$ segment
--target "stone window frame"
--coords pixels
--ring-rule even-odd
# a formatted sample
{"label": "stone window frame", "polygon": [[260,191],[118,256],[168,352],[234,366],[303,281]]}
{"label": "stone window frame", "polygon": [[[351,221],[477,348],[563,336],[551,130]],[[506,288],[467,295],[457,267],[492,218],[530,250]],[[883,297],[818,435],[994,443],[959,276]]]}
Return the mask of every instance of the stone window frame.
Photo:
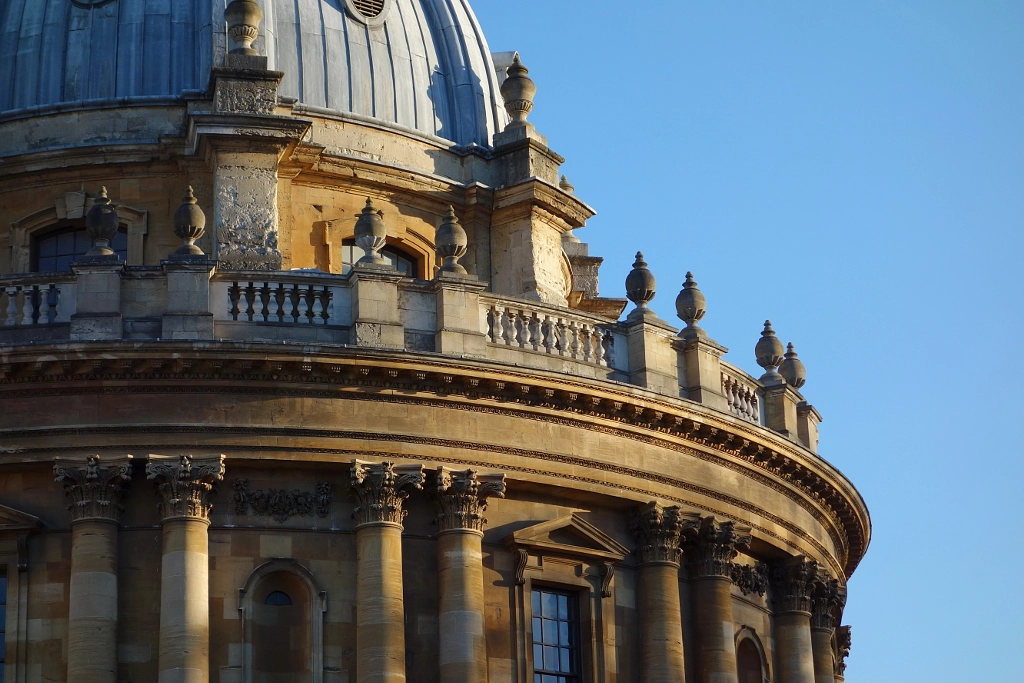
{"label": "stone window frame", "polygon": [[43,527],[39,518],[0,504],[0,570],[7,578],[6,638],[4,664],[4,682],[9,683],[26,683],[28,670],[27,648],[28,644],[28,602],[29,596],[28,541],[31,534]]}
{"label": "stone window frame", "polygon": [[[68,193],[55,201],[53,206],[49,206],[27,215],[11,224],[8,242],[11,252],[11,274],[26,274],[31,272],[31,248],[33,239],[68,221],[82,218],[94,203],[94,197],[88,197],[83,193]],[[126,229],[128,238],[128,249],[126,265],[144,265],[144,243],[148,230],[148,211],[116,203],[112,203],[118,214],[120,224]]]}
{"label": "stone window frame", "polygon": [[[430,238],[411,228],[405,228],[401,234],[388,234],[385,239],[387,245],[398,249],[413,257],[417,264],[417,272],[412,276],[416,279],[428,280],[432,279],[437,268],[436,246]],[[326,248],[326,272],[342,274],[341,248],[344,240],[354,239],[354,224],[345,219],[333,219],[331,220],[315,221],[312,225],[322,247]]]}
{"label": "stone window frame", "polygon": [[324,683],[324,621],[328,606],[326,590],[321,589],[319,583],[310,571],[296,560],[289,558],[275,558],[260,565],[251,572],[244,586],[239,589],[239,603],[238,607],[242,621],[243,683],[252,683],[254,662],[252,624],[255,590],[261,581],[269,575],[278,572],[287,572],[297,577],[306,587],[310,594],[311,632],[311,663],[312,683]]}
{"label": "stone window frame", "polygon": [[769,659],[759,636],[753,627],[745,625],[741,625],[734,637],[734,652],[738,654],[740,644],[744,641],[750,641],[760,656],[763,683],[771,683],[772,679]]}

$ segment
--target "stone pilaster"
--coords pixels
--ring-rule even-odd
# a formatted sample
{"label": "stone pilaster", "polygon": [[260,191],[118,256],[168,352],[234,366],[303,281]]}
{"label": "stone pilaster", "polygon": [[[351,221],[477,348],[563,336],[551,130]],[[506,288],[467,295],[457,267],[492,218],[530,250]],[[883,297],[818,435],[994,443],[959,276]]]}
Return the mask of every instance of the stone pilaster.
{"label": "stone pilaster", "polygon": [[816,582],[818,567],[815,561],[800,556],[776,565],[772,571],[772,590],[774,609],[774,638],[776,646],[778,679],[780,683],[815,683],[814,663],[810,623],[813,591]]}
{"label": "stone pilaster", "polygon": [[395,466],[392,462],[370,463],[355,460],[351,468],[351,490],[357,502],[353,515],[356,521],[357,567],[356,683],[401,683],[406,678],[401,533],[405,513],[403,503],[411,490],[422,488],[424,476],[421,465]]}
{"label": "stone pilaster", "polygon": [[483,527],[486,521],[483,515],[489,496],[504,497],[505,488],[504,475],[477,475],[473,470],[454,471],[438,467],[432,493],[438,513],[436,517],[440,598],[439,616],[440,626],[440,678],[447,683],[487,683],[487,662],[484,626],[484,596],[482,550]]}
{"label": "stone pilaster", "polygon": [[209,624],[208,537],[209,515],[212,507],[208,497],[216,482],[221,481],[225,471],[223,455],[193,457],[189,455],[171,456],[150,455],[147,464],[147,478],[154,481],[159,496],[162,521],[163,551],[162,559],[158,683],[209,683]]}
{"label": "stone pilaster", "polygon": [[713,517],[700,518],[699,524],[686,530],[684,547],[694,603],[693,611],[696,616],[697,667],[697,683],[737,683],[738,679],[735,648],[731,593],[733,565],[732,561],[741,549],[748,547],[751,541],[749,529],[736,527],[732,521],[719,522]]}
{"label": "stone pilaster", "polygon": [[835,671],[835,679],[836,683],[842,683],[845,681],[846,659],[849,656],[852,643],[852,631],[850,625],[844,625],[837,628],[835,634],[835,654],[836,658]]}
{"label": "stone pilaster", "polygon": [[642,679],[647,683],[678,683],[684,680],[685,674],[678,571],[681,554],[680,543],[684,523],[694,523],[693,515],[683,515],[678,507],[663,507],[653,502],[635,512],[631,524],[631,531],[637,542],[639,596],[638,608],[641,619],[641,647]]}
{"label": "stone pilaster", "polygon": [[68,625],[68,680],[78,683],[117,683],[117,624],[118,602],[117,571],[117,545],[121,495],[131,479],[131,455],[102,461],[98,456],[89,456],[84,461],[56,459],[54,466],[55,480],[63,483],[71,514],[72,546]]}
{"label": "stone pilaster", "polygon": [[812,610],[811,623],[812,645],[814,661],[815,683],[835,683],[836,663],[832,642],[838,614],[845,602],[845,591],[836,579],[826,577],[820,577],[812,596]]}

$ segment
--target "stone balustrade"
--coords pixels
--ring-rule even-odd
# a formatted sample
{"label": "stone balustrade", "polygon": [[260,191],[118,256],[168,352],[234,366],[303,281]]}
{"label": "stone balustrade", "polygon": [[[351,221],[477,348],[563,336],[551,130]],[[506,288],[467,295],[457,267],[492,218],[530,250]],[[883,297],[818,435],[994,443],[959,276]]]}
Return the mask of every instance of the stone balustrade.
{"label": "stone balustrade", "polygon": [[727,350],[706,337],[678,330],[647,311],[616,322],[587,312],[483,291],[486,285],[471,277],[442,274],[431,281],[415,280],[387,270],[358,268],[346,275],[309,271],[217,271],[215,262],[201,260],[163,263],[160,267],[126,267],[123,263],[77,266],[71,274],[38,274],[0,277],[0,345],[33,342],[116,340],[215,340],[332,345],[443,354],[589,378],[629,383],[663,396],[694,401],[747,422],[770,428],[815,451],[819,414],[780,376],[770,382],[756,379],[720,358]]}

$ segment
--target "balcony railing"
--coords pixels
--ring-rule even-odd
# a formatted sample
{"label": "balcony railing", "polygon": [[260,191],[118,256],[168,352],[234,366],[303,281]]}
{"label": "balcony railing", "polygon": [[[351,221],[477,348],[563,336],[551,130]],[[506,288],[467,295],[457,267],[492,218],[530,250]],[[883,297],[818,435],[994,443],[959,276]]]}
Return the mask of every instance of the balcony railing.
{"label": "balcony railing", "polygon": [[75,276],[62,274],[42,274],[28,277],[11,276],[0,278],[0,327],[8,328],[50,325],[68,322],[74,310]]}
{"label": "balcony railing", "polygon": [[730,412],[735,415],[751,422],[762,424],[763,420],[760,397],[763,393],[760,383],[748,376],[740,370],[722,361],[721,372],[722,392],[726,398]]}

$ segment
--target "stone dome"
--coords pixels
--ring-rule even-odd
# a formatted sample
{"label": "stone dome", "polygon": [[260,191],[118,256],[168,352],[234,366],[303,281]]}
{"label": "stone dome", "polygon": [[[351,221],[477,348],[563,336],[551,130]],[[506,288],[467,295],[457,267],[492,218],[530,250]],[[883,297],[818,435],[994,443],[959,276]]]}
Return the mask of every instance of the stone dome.
{"label": "stone dome", "polygon": [[[280,93],[297,101],[298,109],[326,115],[347,114],[449,140],[461,145],[490,145],[494,134],[508,121],[498,93],[498,76],[479,25],[467,0],[260,0],[265,15],[255,47],[269,58],[269,67],[285,73]],[[212,65],[219,64],[227,45],[222,3],[197,0],[0,0],[0,116],[19,110],[104,100],[182,97],[187,91],[206,90]]]}

